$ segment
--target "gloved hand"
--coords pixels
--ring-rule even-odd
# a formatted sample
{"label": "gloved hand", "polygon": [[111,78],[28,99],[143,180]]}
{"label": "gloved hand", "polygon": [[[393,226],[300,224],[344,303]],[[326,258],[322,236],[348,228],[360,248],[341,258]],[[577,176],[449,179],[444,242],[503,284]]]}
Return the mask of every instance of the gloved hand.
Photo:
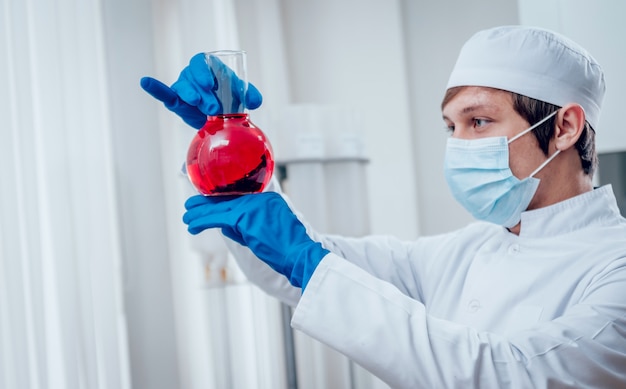
{"label": "gloved hand", "polygon": [[312,240],[307,234],[304,226],[296,217],[280,194],[273,192],[266,192],[239,196],[206,196],[199,195],[189,198],[185,204],[187,210],[182,219],[188,226],[188,231],[193,234],[197,234],[208,228],[221,228],[224,235],[237,242],[250,248],[254,254],[275,270],[287,277],[291,284],[304,290],[315,269],[322,259],[329,251],[323,248],[321,244]]}
{"label": "gloved hand", "polygon": [[[143,77],[140,82],[142,88],[151,95],[164,103],[165,107],[178,115],[188,124],[199,130],[205,123],[208,116],[212,116],[222,113],[222,108],[214,93],[215,83],[215,78],[207,64],[203,53],[198,53],[191,58],[189,65],[182,70],[177,81],[170,87],[151,77]],[[249,109],[256,109],[262,104],[262,96],[256,87],[249,82],[244,104]],[[231,81],[234,86],[239,80],[231,70],[229,74],[233,77]],[[229,70],[224,64],[225,69]]]}

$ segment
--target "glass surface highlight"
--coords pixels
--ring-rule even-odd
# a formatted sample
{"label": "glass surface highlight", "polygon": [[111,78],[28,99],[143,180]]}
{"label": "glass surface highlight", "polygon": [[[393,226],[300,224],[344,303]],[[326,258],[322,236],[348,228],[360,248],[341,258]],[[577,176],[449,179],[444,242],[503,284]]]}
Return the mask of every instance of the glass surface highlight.
{"label": "glass surface highlight", "polygon": [[206,62],[214,77],[214,84],[213,92],[220,106],[218,115],[208,117],[205,125],[199,130],[189,146],[186,163],[187,174],[191,182],[198,192],[204,195],[233,195],[262,192],[269,182],[273,173],[274,159],[271,145],[263,132],[251,122],[244,105],[246,90],[247,92],[246,57],[244,51],[218,51],[205,53]]}
{"label": "glass surface highlight", "polygon": [[188,151],[186,164],[188,177],[198,192],[204,195],[230,195],[261,192],[266,187],[270,180],[274,169],[274,160],[272,148],[264,133],[250,121],[247,114],[229,114],[210,117],[204,127],[200,129],[192,141]]}

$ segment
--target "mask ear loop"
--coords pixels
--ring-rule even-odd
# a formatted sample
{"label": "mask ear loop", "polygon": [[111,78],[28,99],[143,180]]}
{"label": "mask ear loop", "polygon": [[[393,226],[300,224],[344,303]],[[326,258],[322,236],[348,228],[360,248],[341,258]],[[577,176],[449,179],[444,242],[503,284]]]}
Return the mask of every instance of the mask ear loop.
{"label": "mask ear loop", "polygon": [[[516,135],[509,140],[508,144],[512,143],[513,141],[517,139],[536,128],[545,122],[557,113],[558,109],[553,112],[532,126]],[[529,175],[529,178],[533,177],[541,170],[561,152],[557,148],[557,151],[545,161],[536,169]]]}
{"label": "mask ear loop", "polygon": [[508,142],[508,144],[512,143],[515,140],[519,138],[529,132],[533,130],[545,122],[553,116],[559,111],[557,110],[556,110],[532,126],[518,134],[511,138]]}
{"label": "mask ear loop", "polygon": [[551,161],[562,151],[557,149],[557,151],[545,161],[536,169],[529,175],[529,177],[533,177],[541,170]]}

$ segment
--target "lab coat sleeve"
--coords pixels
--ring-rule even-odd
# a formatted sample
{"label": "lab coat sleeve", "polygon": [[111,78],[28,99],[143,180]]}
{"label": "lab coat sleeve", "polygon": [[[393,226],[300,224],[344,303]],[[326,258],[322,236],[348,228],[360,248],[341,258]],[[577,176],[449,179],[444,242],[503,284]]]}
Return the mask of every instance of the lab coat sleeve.
{"label": "lab coat sleeve", "polygon": [[433,251],[436,247],[442,246],[447,239],[451,239],[455,234],[449,234],[445,236],[438,236],[421,238],[411,242],[401,240],[391,236],[380,235],[355,238],[330,235],[316,237],[327,249],[364,270],[379,279],[392,284],[403,293],[422,302],[423,300],[421,287],[423,283],[421,279],[422,275],[432,275],[428,270],[429,261],[437,257]]}
{"label": "lab coat sleeve", "polygon": [[[286,304],[295,307],[299,300],[302,292],[300,288],[293,287],[286,277],[275,271],[268,265],[262,261],[248,248],[224,236],[225,243],[228,249],[233,256],[239,267],[249,281],[256,285],[267,294],[276,298]],[[292,209],[294,209],[289,200],[282,192],[280,185],[277,179],[273,177],[265,191],[273,191],[281,194],[289,204]]]}
{"label": "lab coat sleeve", "polygon": [[430,316],[422,303],[407,296],[392,284],[376,278],[361,268],[332,253],[324,258],[311,279],[294,313],[292,326],[344,354],[395,388],[546,388],[583,387],[626,388],[626,293],[626,261],[621,261],[589,287],[587,296],[561,317],[506,337],[488,332],[480,332],[469,327]]}
{"label": "lab coat sleeve", "polygon": [[298,303],[301,295],[301,289],[291,285],[286,277],[278,273],[254,255],[251,250],[246,247],[239,244],[228,238],[224,237],[227,246],[229,250],[233,255],[239,267],[249,281],[256,285],[267,294],[276,298],[282,302],[293,307]]}
{"label": "lab coat sleeve", "polygon": [[[454,233],[424,238],[410,242],[405,241],[389,236],[346,237],[319,233],[315,230],[301,213],[297,210],[288,196],[284,194],[277,180],[273,178],[267,189],[281,194],[292,210],[305,227],[308,234],[313,240],[319,242],[327,249],[368,272],[378,278],[393,284],[404,293],[421,301],[421,275],[428,274],[429,259],[436,258],[433,249],[445,245],[445,241],[454,238]],[[300,298],[301,290],[292,286],[285,277],[277,273],[259,259],[247,248],[225,237],[226,244],[242,271],[250,281],[272,296],[291,306],[295,306]],[[419,257],[419,261],[414,260]]]}
{"label": "lab coat sleeve", "polygon": [[[416,257],[425,258],[434,258],[434,255],[422,255],[413,253],[417,248],[422,246],[437,247],[441,244],[428,245],[423,243],[437,238],[420,239],[419,244],[412,242],[405,242],[395,238],[386,236],[374,236],[359,238],[353,238],[322,234],[314,230],[303,215],[296,209],[290,199],[283,193],[277,180],[273,179],[266,190],[281,193],[292,210],[303,224],[312,239],[321,243],[326,248],[367,271],[378,278],[394,284],[406,294],[419,299],[421,282],[416,278],[421,274],[427,274],[419,270],[419,266],[426,263],[409,260]],[[301,289],[291,286],[287,279],[273,270],[267,265],[261,261],[247,248],[225,237],[228,247],[242,271],[250,281],[272,296],[291,306],[295,306],[300,299]],[[388,258],[382,262],[380,258]]]}

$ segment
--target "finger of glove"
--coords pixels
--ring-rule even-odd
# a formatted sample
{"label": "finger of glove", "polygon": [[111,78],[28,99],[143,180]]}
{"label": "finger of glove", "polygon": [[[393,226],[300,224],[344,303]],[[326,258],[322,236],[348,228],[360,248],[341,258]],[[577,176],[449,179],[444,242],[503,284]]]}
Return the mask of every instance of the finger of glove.
{"label": "finger of glove", "polygon": [[205,116],[215,116],[222,112],[221,105],[211,90],[208,91],[197,89],[192,82],[188,80],[186,75],[181,74],[181,78],[172,85],[172,89],[176,91],[182,100],[188,104],[194,107]]}
{"label": "finger of glove", "polygon": [[[216,56],[211,56],[209,61],[211,69],[216,78],[223,79],[228,79],[231,85],[234,97],[238,95],[237,91],[241,89],[240,85],[243,81],[235,74],[235,72]],[[260,92],[252,83],[248,83],[247,91],[244,97],[244,104],[247,109],[257,109],[262,103],[262,96]],[[238,105],[235,101],[233,104]],[[213,82],[217,82],[214,78]],[[214,89],[217,85],[213,85]],[[235,109],[235,106],[230,108]]]}
{"label": "finger of glove", "polygon": [[240,195],[238,196],[193,196],[186,201],[185,206],[187,211],[183,216],[183,222],[189,224],[198,219],[210,216],[217,217],[221,214],[230,213],[234,219],[239,219],[241,215],[262,210],[266,213],[268,209],[272,207],[271,203],[277,199],[284,202],[280,196],[274,192],[264,192],[264,193]]}
{"label": "finger of glove", "polygon": [[195,84],[193,80],[193,76],[189,74],[190,72],[189,67],[182,70],[177,81],[173,85],[172,83],[171,89],[175,91],[182,100],[191,105],[197,106],[200,103],[202,90],[197,86]]}
{"label": "finger of glove", "polygon": [[[223,102],[218,98],[213,95],[215,98],[215,103],[219,106],[216,113],[220,113],[224,112],[224,108],[227,108],[229,112],[239,112],[240,108],[239,107],[242,97],[238,97],[243,89],[242,81],[231,68],[226,65],[218,56],[210,55],[207,59],[208,65],[214,77],[214,82],[213,91],[221,90],[224,91],[229,90],[233,101],[230,107],[223,107]],[[212,106],[206,109],[213,109]]]}
{"label": "finger of glove", "polygon": [[[215,202],[209,201],[203,204],[193,207],[186,211],[183,216],[183,222],[189,225],[200,219],[209,218],[213,219],[229,213],[235,214],[234,210],[237,204],[233,204],[229,201]],[[237,214],[241,214],[241,211],[237,211]]]}
{"label": "finger of glove", "polygon": [[176,103],[179,99],[177,94],[169,87],[160,81],[150,77],[143,77],[140,81],[140,85],[145,91],[158,100],[162,102],[167,106]]}
{"label": "finger of glove", "polygon": [[198,53],[191,58],[189,65],[182,70],[177,81],[171,87],[176,91],[183,100],[192,105],[198,105],[202,99],[202,95],[211,94],[215,86],[214,76],[207,64],[205,57],[203,53]]}
{"label": "finger of glove", "polygon": [[216,74],[225,73],[229,79],[233,78],[237,79],[236,74],[217,57],[211,55],[210,63],[207,63],[207,59],[203,52],[194,56],[189,63],[189,72],[186,74],[187,78],[193,80],[197,90],[200,95],[200,100],[197,107],[203,112],[211,116],[221,114],[224,110],[221,103],[217,98],[213,92],[217,87]]}
{"label": "finger of glove", "polygon": [[207,196],[200,195],[196,195],[188,198],[185,203],[184,206],[186,210],[189,210],[198,206],[205,204],[209,201],[210,201],[211,197]]}
{"label": "finger of glove", "polygon": [[[231,84],[231,90],[236,91],[240,89],[240,85],[243,81],[235,74],[233,70],[226,65],[217,57],[211,57],[210,63],[214,73],[221,79],[225,78],[220,74],[225,74]],[[262,103],[262,96],[260,92],[252,83],[248,83],[248,87],[244,99],[245,107],[249,109],[257,109]],[[232,95],[237,95],[235,91]]]}
{"label": "finger of glove", "polygon": [[193,80],[194,84],[198,86],[201,90],[205,90],[209,91],[214,89],[215,78],[209,67],[207,63],[206,58],[204,53],[198,53],[191,58],[188,68],[188,72],[187,76]]}
{"label": "finger of glove", "polygon": [[205,123],[207,119],[207,115],[202,112],[195,106],[190,105],[180,99],[176,99],[172,104],[165,104],[166,108],[167,108],[182,118],[186,123],[195,128],[198,129],[202,128]]}
{"label": "finger of glove", "polygon": [[[188,210],[183,216],[183,221],[189,225],[188,229],[191,234],[196,234],[207,228],[213,228],[207,226],[193,227],[192,224],[198,219],[203,218],[210,214],[214,216],[219,213],[226,214],[231,211],[231,206],[222,206],[216,207],[216,205],[232,200],[241,196],[206,196],[198,195],[190,197],[186,202],[185,206]],[[238,233],[235,228],[224,225],[222,229],[223,234],[233,240],[243,245],[245,245],[242,235]]]}
{"label": "finger of glove", "polygon": [[245,246],[247,244],[244,240],[242,235],[234,229],[229,227],[222,227],[222,231],[223,235],[240,244]]}
{"label": "finger of glove", "polygon": [[194,221],[188,225],[188,232],[193,235],[196,235],[208,229],[217,228],[229,228],[229,225],[224,223],[207,221],[202,219]]}
{"label": "finger of glove", "polygon": [[190,108],[185,108],[173,110],[176,113],[182,118],[185,123],[198,130],[203,127],[207,120],[207,115],[201,112],[195,107],[188,106]]}
{"label": "finger of glove", "polygon": [[218,99],[211,93],[206,93],[201,96],[201,100],[198,105],[198,109],[204,113],[209,116],[213,116],[218,115],[224,112],[222,105]]}
{"label": "finger of glove", "polygon": [[232,100],[230,108],[231,112],[240,112],[241,109],[244,102],[242,101],[244,98],[243,93],[245,89],[244,84],[242,80],[236,77],[235,77],[230,80],[230,84]]}
{"label": "finger of glove", "polygon": [[252,83],[248,83],[248,88],[245,97],[245,104],[248,109],[255,109],[261,106],[262,102],[262,96],[260,92]]}
{"label": "finger of glove", "polygon": [[[211,88],[212,87],[206,88],[197,83],[190,67],[188,67],[182,71],[179,79],[172,87],[180,96],[182,100],[194,106],[197,106],[198,110],[205,114],[205,115],[212,116],[219,114],[223,111],[220,104]],[[210,84],[214,86],[213,82]]]}
{"label": "finger of glove", "polygon": [[[238,219],[236,214],[229,210],[223,210],[221,211],[213,211],[200,217],[192,217],[187,224],[189,233],[193,234],[197,234],[207,229],[214,228],[231,229],[230,233],[235,236],[236,236],[237,225],[236,224]],[[190,212],[194,211],[187,211],[186,215]]]}
{"label": "finger of glove", "polygon": [[[217,79],[222,79],[220,80],[229,79],[227,80],[239,79],[233,70],[229,67],[217,56],[213,55],[209,55],[208,62],[205,62],[205,66],[207,66],[211,73],[213,77],[213,82],[217,82]],[[215,88],[215,85],[212,85],[212,88]]]}
{"label": "finger of glove", "polygon": [[210,196],[197,195],[195,196],[189,197],[185,203],[185,207],[188,211],[196,207],[208,204],[215,204],[221,202],[232,200],[241,196],[237,195],[230,195],[214,196]]}
{"label": "finger of glove", "polygon": [[166,85],[159,81],[150,77],[143,77],[140,82],[141,87],[148,93],[161,102],[171,111],[175,113],[185,121],[189,125],[199,130],[205,124],[207,115],[203,113],[196,107],[188,104],[179,98],[176,92]]}

